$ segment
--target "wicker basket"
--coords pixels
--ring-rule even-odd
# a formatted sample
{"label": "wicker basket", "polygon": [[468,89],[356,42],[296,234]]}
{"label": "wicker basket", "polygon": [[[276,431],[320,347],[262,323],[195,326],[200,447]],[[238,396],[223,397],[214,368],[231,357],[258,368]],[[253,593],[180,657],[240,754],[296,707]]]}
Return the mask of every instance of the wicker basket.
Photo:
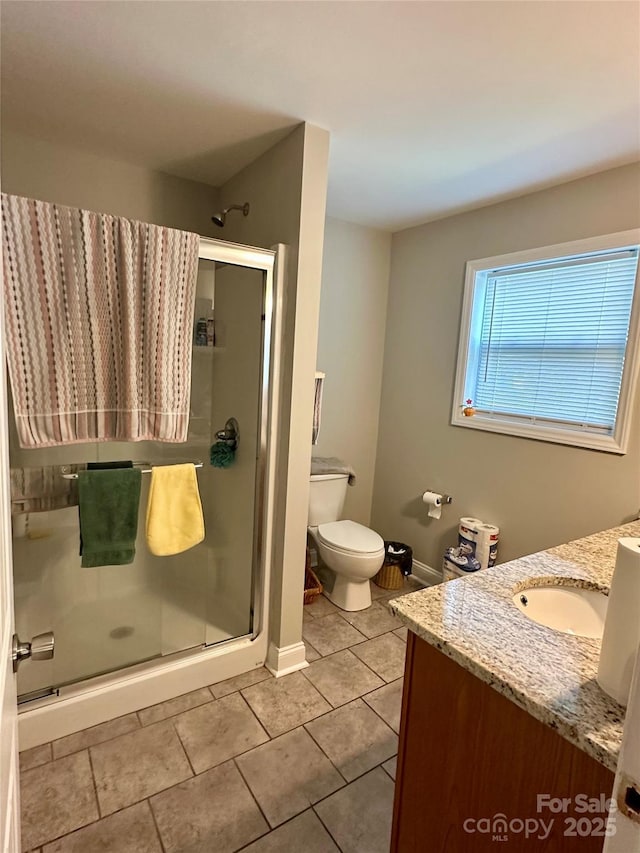
{"label": "wicker basket", "polygon": [[304,595],[304,605],[311,604],[323,591],[323,587],[317,576],[313,571],[310,565],[310,553],[307,547],[306,556],[305,572]]}
{"label": "wicker basket", "polygon": [[396,564],[388,564],[386,561],[373,579],[374,583],[381,588],[394,590],[402,588],[404,584],[404,578],[400,567]]}

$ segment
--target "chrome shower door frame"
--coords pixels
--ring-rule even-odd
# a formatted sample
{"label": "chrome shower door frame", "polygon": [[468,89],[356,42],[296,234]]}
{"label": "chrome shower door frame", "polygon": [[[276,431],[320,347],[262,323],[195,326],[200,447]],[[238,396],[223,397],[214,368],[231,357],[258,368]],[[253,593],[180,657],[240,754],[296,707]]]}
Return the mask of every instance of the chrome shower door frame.
{"label": "chrome shower door frame", "polygon": [[264,272],[264,315],[260,393],[260,419],[258,427],[258,451],[256,461],[252,580],[252,626],[250,634],[199,648],[176,653],[62,687],[55,694],[23,705],[19,712],[19,730],[21,749],[26,749],[240,674],[265,663],[268,649],[269,605],[270,580],[273,564],[276,459],[281,379],[280,343],[282,339],[285,267],[287,247],[280,244],[271,249],[264,249],[207,238],[200,238],[199,258]]}
{"label": "chrome shower door frame", "polygon": [[278,433],[279,390],[280,386],[280,352],[278,343],[281,339],[282,325],[282,300],[286,247],[281,244],[270,250],[230,243],[210,238],[200,238],[199,259],[225,263],[234,266],[264,271],[264,316],[262,350],[262,370],[260,384],[260,417],[256,466],[253,537],[252,594],[252,626],[250,636],[255,641],[267,625],[271,553],[273,545],[273,513],[275,490],[275,437]]}

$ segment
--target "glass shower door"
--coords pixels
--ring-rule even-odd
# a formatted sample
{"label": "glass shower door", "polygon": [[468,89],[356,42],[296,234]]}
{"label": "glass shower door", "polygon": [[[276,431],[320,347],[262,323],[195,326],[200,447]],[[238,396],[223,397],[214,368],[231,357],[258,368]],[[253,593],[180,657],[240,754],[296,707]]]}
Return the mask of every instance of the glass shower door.
{"label": "glass shower door", "polygon": [[[11,470],[27,477],[45,468],[52,483],[75,466],[123,459],[158,465],[182,462],[203,462],[197,473],[206,531],[203,543],[171,557],[156,557],[149,552],[145,540],[145,519],[150,476],[143,473],[135,560],[127,566],[80,567],[78,509],[72,496],[60,500],[71,505],[32,501],[26,506],[14,505],[13,530],[16,629],[23,640],[46,631],[54,631],[56,647],[53,661],[23,661],[18,672],[18,692],[23,701],[62,686],[145,661],[251,634],[253,622],[255,578],[260,519],[260,470],[264,441],[264,419],[268,395],[264,335],[266,289],[264,271],[201,259],[196,314],[213,303],[216,332],[215,347],[193,345],[191,411],[188,442],[178,445],[153,442],[91,444],[35,450],[20,450],[10,409],[11,436],[10,451]],[[210,447],[231,416],[239,423],[240,442],[233,463],[225,469],[209,465]]]}
{"label": "glass shower door", "polygon": [[261,523],[257,513],[262,416],[266,407],[263,362],[265,307],[263,273],[257,270],[225,265],[216,270],[215,310],[216,338],[219,354],[215,359],[212,374],[212,411],[213,431],[222,430],[228,418],[235,418],[239,427],[239,440],[235,460],[229,468],[210,467],[207,472],[207,511],[205,523],[211,536],[210,566],[206,621],[206,643],[210,644],[252,632],[253,578],[258,559],[256,538]]}

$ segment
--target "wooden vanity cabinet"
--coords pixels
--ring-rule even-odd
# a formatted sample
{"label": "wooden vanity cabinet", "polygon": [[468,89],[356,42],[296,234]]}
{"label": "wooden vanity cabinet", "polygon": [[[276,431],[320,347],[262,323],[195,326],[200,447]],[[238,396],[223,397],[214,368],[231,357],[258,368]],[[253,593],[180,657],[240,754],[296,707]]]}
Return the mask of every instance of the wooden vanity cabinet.
{"label": "wooden vanity cabinet", "polygon": [[[603,849],[606,812],[583,812],[575,804],[575,795],[583,795],[592,808],[597,797],[610,798],[613,787],[613,773],[448,657],[409,631],[404,685],[391,849],[392,853],[459,853],[506,850],[510,853],[594,853]],[[546,830],[538,824],[537,834],[526,839],[524,831],[501,833],[484,832],[488,825],[477,820],[492,819],[501,814],[507,819],[554,821],[547,838],[540,838]],[[544,793],[556,798],[570,798],[572,804],[566,812],[537,811],[537,796]],[[498,820],[489,824],[501,830],[505,825]]]}

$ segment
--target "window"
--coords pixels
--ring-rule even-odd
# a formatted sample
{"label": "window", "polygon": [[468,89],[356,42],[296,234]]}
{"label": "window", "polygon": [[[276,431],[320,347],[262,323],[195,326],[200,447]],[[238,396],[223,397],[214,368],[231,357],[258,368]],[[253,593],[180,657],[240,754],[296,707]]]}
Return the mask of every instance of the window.
{"label": "window", "polygon": [[[637,383],[639,352],[638,306],[634,307],[640,238],[638,230],[468,263],[452,421],[456,425],[625,454],[629,433],[633,391]],[[466,400],[472,400],[473,415],[465,414]]]}

